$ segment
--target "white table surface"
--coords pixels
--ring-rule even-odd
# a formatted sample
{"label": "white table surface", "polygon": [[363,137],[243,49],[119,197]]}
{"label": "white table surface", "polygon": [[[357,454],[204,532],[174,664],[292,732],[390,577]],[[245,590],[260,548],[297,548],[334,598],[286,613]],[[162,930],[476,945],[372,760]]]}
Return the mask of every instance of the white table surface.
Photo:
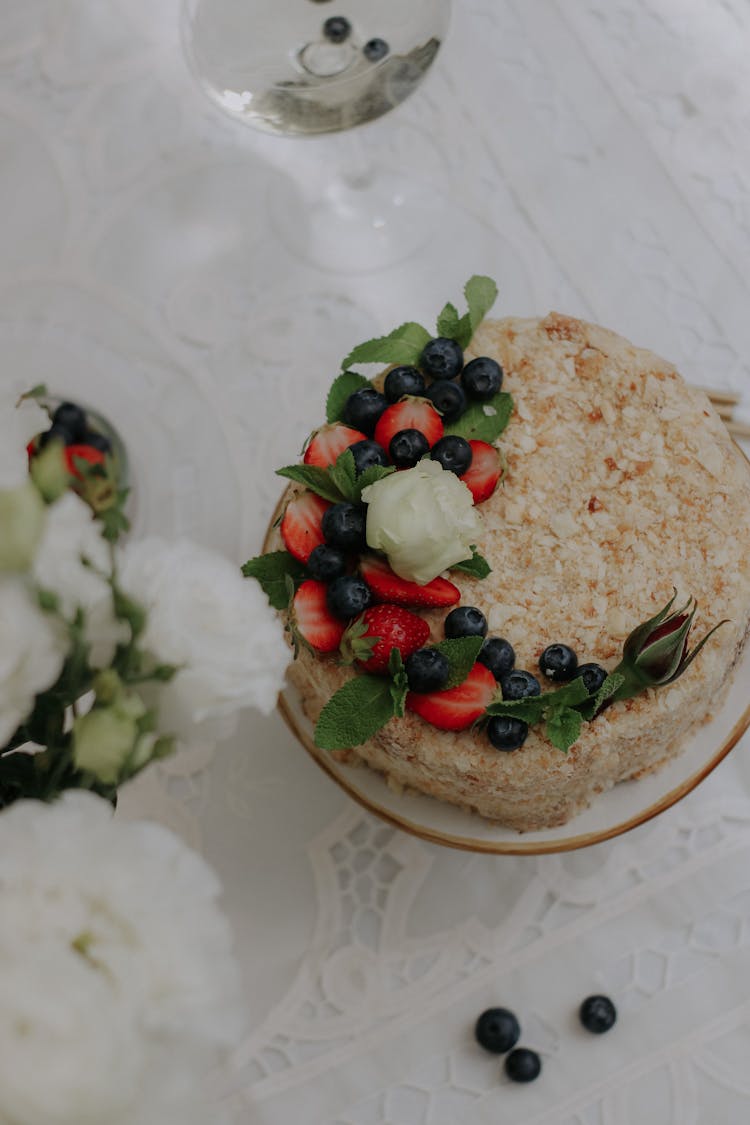
{"label": "white table surface", "polygon": [[[600,322],[675,361],[690,380],[741,391],[750,409],[750,8],[745,0],[456,0],[452,30],[432,74],[412,99],[366,132],[384,162],[402,159],[450,199],[455,219],[442,235],[386,269],[343,274],[320,270],[290,251],[268,222],[268,193],[326,158],[330,142],[267,138],[220,116],[195,87],[179,53],[176,0],[0,0],[0,338],[4,374],[80,397],[117,418],[133,458],[136,532],[185,533],[221,548],[240,563],[257,549],[279,488],[272,468],[293,458],[321,410],[327,386],[349,346],[409,318],[428,321],[473,272],[490,273],[500,284],[499,314],[537,315],[553,308]],[[697,792],[656,821],[610,844],[557,858],[476,857],[421,843],[370,818],[339,791],[296,745],[279,718],[247,718],[239,735],[216,753],[178,759],[150,772],[124,799],[128,811],[161,818],[203,850],[222,876],[245,974],[249,1031],[233,1059],[233,1104],[240,1121],[260,1125],[511,1125],[741,1125],[750,1114],[750,768],[747,738]],[[512,1087],[471,1038],[478,1012],[500,1002],[519,1013],[526,1043],[543,1052],[544,1074],[532,1087]],[[579,999],[595,990],[612,994],[621,1012],[616,1030],[597,1040],[575,1027]]]}

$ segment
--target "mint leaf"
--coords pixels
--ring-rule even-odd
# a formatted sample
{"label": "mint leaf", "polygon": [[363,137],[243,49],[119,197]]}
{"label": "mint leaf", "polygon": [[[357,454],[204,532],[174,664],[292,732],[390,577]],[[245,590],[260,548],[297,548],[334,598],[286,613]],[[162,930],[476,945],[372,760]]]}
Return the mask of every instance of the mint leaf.
{"label": "mint leaf", "polygon": [[390,691],[394,707],[394,714],[398,717],[403,717],[405,710],[405,702],[408,691],[408,682],[401,654],[398,648],[393,647],[390,652],[388,669],[392,679]]}
{"label": "mint leaf", "polygon": [[479,275],[473,275],[469,280],[464,288],[464,294],[467,302],[472,336],[497,298],[498,291],[496,283],[490,277]]}
{"label": "mint leaf", "polygon": [[550,709],[546,717],[545,733],[550,742],[558,749],[566,753],[577,740],[580,735],[583,719],[580,713],[571,707],[563,706],[557,706]]}
{"label": "mint leaf", "polygon": [[334,464],[325,471],[332,482],[344,499],[355,502],[359,499],[358,487],[355,462],[351,450],[347,448],[339,456]]}
{"label": "mint leaf", "polygon": [[371,465],[356,479],[355,485],[357,494],[356,499],[359,500],[364,489],[370,485],[390,475],[396,471],[394,466]]}
{"label": "mint leaf", "polygon": [[456,421],[445,426],[445,435],[457,435],[469,439],[481,440],[491,444],[497,439],[507,426],[513,410],[513,400],[508,392],[500,392],[486,403],[476,402],[470,403],[460,418]]}
{"label": "mint leaf", "polygon": [[453,304],[447,303],[441,311],[438,317],[436,327],[438,336],[442,337],[455,338],[460,329],[460,320],[458,312]]}
{"label": "mint leaf", "polygon": [[292,595],[305,576],[305,569],[302,563],[297,560],[287,551],[279,550],[250,559],[242,567],[242,572],[245,577],[255,578],[260,584],[272,607],[277,610],[283,610],[287,608],[289,600],[288,579],[292,582]]}
{"label": "mint leaf", "polygon": [[485,579],[492,571],[492,569],[484,558],[477,552],[476,547],[472,545],[472,554],[471,558],[453,565],[450,569],[464,572],[478,579]]}
{"label": "mint leaf", "polygon": [[544,715],[544,699],[540,695],[517,700],[509,700],[497,699],[488,706],[485,712],[489,715],[496,715],[512,717],[533,725],[541,721]]}
{"label": "mint leaf", "polygon": [[392,694],[392,681],[385,677],[364,674],[356,676],[343,685],[324,706],[315,729],[314,739],[317,746],[327,750],[342,750],[357,746],[368,740],[398,712]]}
{"label": "mint leaf", "polygon": [[450,668],[449,678],[444,690],[455,687],[464,682],[468,676],[475,662],[484,642],[484,637],[461,637],[443,641],[433,646],[445,656],[448,661]]}
{"label": "mint leaf", "polygon": [[557,707],[574,707],[590,698],[582,677],[579,676],[553,691],[545,693],[542,698],[546,708],[551,709]]}
{"label": "mint leaf", "polygon": [[299,464],[284,467],[276,470],[276,474],[301,484],[325,499],[337,503],[346,497],[333,481],[329,470],[318,466]]}
{"label": "mint leaf", "polygon": [[326,404],[326,416],[328,424],[343,420],[343,413],[346,402],[350,395],[365,386],[370,386],[370,382],[366,377],[355,372],[344,370],[334,381],[328,393]]}
{"label": "mint leaf", "polygon": [[608,675],[596,695],[586,701],[584,706],[578,708],[584,718],[590,721],[595,717],[605,702],[616,693],[625,681],[625,677],[620,672],[613,672]]}
{"label": "mint leaf", "polygon": [[395,329],[387,336],[376,338],[356,346],[342,362],[342,369],[347,369],[354,363],[366,364],[371,363],[414,365],[418,363],[425,345],[431,338],[427,330],[414,322],[408,322]]}

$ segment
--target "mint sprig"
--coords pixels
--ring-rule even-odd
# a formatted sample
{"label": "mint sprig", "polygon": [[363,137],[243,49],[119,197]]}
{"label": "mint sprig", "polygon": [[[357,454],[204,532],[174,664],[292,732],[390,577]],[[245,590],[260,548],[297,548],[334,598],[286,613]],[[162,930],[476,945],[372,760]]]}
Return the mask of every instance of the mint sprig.
{"label": "mint sprig", "polygon": [[363,489],[395,471],[395,467],[375,465],[369,467],[358,476],[353,456],[350,449],[345,449],[339,456],[334,464],[325,468],[317,466],[301,464],[292,465],[276,470],[276,474],[300,484],[325,499],[335,503],[347,500],[355,503],[359,502]]}
{"label": "mint sprig", "polygon": [[619,689],[625,681],[625,676],[617,671],[608,675],[595,696],[586,701],[580,708],[581,713],[585,719],[589,721],[595,717],[603,706]]}
{"label": "mint sprig", "polygon": [[444,690],[456,687],[466,680],[475,662],[484,642],[484,637],[462,637],[444,640],[433,646],[446,657],[449,665],[449,677]]}
{"label": "mint sprig", "polygon": [[475,275],[465,284],[464,293],[468,307],[468,312],[460,318],[455,306],[449,303],[445,305],[438,318],[437,325],[438,336],[447,336],[455,340],[463,348],[467,347],[476,330],[486,314],[495,302],[498,292],[496,284],[490,277]]}
{"label": "mint sprig", "polygon": [[533,726],[544,721],[546,737],[556,748],[566,753],[580,736],[584,716],[578,708],[582,704],[590,702],[589,693],[581,677],[577,677],[554,691],[514,701],[497,700],[488,706],[486,714],[514,717]]}
{"label": "mint sprig", "polygon": [[487,402],[471,402],[463,413],[455,422],[445,425],[444,431],[446,435],[455,435],[470,439],[484,441],[492,445],[507,427],[513,411],[513,400],[509,393],[500,391]]}
{"label": "mint sprig", "polygon": [[314,738],[316,745],[325,750],[344,750],[360,745],[368,740],[399,712],[394,695],[394,681],[388,677],[360,674],[347,681],[328,701],[322,710],[315,728]]}
{"label": "mint sprig", "polygon": [[492,569],[482,555],[479,554],[475,545],[471,545],[471,549],[472,553],[471,558],[453,565],[450,569],[460,571],[478,579],[485,579],[492,571]]}
{"label": "mint sprig", "polygon": [[386,336],[375,338],[356,346],[343,360],[341,366],[345,370],[354,364],[368,364],[373,363],[414,365],[418,364],[422,351],[431,338],[430,333],[422,326],[414,322],[408,322],[399,326]]}
{"label": "mint sprig", "polygon": [[337,487],[328,470],[318,466],[300,464],[283,467],[275,471],[277,475],[301,484],[321,497],[334,503],[338,502],[346,498],[341,489]]}
{"label": "mint sprig", "polygon": [[290,596],[289,582],[292,586],[291,595],[306,577],[305,566],[284,549],[250,559],[242,567],[242,572],[245,577],[252,577],[258,581],[274,609],[279,610],[287,609]]}

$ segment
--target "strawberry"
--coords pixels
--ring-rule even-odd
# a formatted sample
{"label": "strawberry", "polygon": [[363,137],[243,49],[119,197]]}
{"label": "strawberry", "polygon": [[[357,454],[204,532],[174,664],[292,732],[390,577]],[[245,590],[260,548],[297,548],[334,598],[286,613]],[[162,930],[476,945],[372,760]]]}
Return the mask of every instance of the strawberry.
{"label": "strawberry", "polygon": [[423,618],[398,605],[380,604],[369,608],[348,626],[340,646],[345,663],[357,662],[363,670],[373,673],[387,672],[391,650],[398,649],[404,661],[414,652],[425,644],[430,635],[430,627]]}
{"label": "strawberry", "polygon": [[309,578],[301,584],[294,595],[292,628],[298,635],[318,652],[327,653],[337,651],[345,629],[344,623],[333,616],[327,606],[327,584]]}
{"label": "strawberry", "polygon": [[72,444],[65,447],[64,456],[66,468],[73,476],[80,480],[84,480],[84,474],[76,466],[76,459],[84,460],[90,465],[103,465],[105,461],[105,454],[92,446],[85,444]]}
{"label": "strawberry", "polygon": [[407,694],[406,708],[441,730],[459,731],[468,728],[481,717],[495,694],[497,686],[493,675],[484,665],[477,662],[473,666],[466,680],[456,687],[441,691],[422,694],[411,692]]}
{"label": "strawberry", "polygon": [[472,493],[475,504],[479,504],[488,498],[494,491],[503,473],[503,467],[500,454],[496,447],[485,442],[477,440],[470,440],[469,444],[472,451],[472,460],[469,468],[459,477],[469,488]]}
{"label": "strawberry", "polygon": [[334,464],[339,455],[347,448],[353,444],[366,438],[364,433],[340,423],[336,423],[322,427],[314,433],[304,453],[304,463],[324,468]]}
{"label": "strawberry", "polygon": [[311,491],[304,491],[293,498],[287,505],[280,527],[281,536],[288,551],[301,562],[306,563],[313,549],[324,542],[324,538],[321,526],[323,514],[330,507],[330,503]]}
{"label": "strawberry", "polygon": [[408,397],[386,408],[378,420],[374,433],[374,438],[388,453],[391,440],[398,432],[409,429],[416,429],[424,435],[431,447],[443,436],[444,428],[441,417],[429,401],[422,398]]}
{"label": "strawberry", "polygon": [[403,579],[395,574],[385,561],[376,556],[368,555],[362,557],[360,564],[361,573],[370,587],[376,600],[404,606],[427,607],[446,607],[458,603],[461,597],[459,589],[448,580],[438,577],[423,585]]}

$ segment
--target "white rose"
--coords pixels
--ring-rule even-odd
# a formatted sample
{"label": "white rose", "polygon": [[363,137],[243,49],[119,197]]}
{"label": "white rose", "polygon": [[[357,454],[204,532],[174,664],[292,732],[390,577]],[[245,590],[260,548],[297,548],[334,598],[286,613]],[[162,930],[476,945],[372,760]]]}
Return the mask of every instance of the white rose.
{"label": "white rose", "polygon": [[46,512],[46,507],[38,490],[28,478],[15,489],[0,490],[0,572],[21,572],[28,569],[43,531]]}
{"label": "white rose", "polygon": [[119,579],[124,591],[147,610],[148,621],[140,642],[159,662],[181,666],[171,682],[158,687],[159,728],[185,742],[226,737],[235,729],[239,710],[251,705],[267,715],[274,709],[290,657],[278,620],[256,580],[243,578],[239,568],[218,553],[186,540],[169,543],[154,537],[125,545]]}
{"label": "white rose", "polygon": [[126,822],[114,816],[107,802],[81,791],[69,791],[53,804],[19,800],[0,817],[0,1122],[45,1125],[199,1125],[216,1119],[204,1100],[211,1071],[225,1059],[243,1031],[240,982],[227,921],[218,908],[220,885],[207,863],[170,832],[154,824]]}
{"label": "white rose", "polygon": [[18,726],[31,712],[36,694],[49,688],[56,680],[62,668],[67,648],[66,637],[53,618],[39,609],[28,587],[21,578],[0,578],[0,748],[6,745]]}
{"label": "white rose", "polygon": [[426,459],[410,469],[387,476],[364,489],[361,497],[367,504],[366,536],[369,547],[386,552],[391,568],[399,577],[425,585],[447,568],[471,557],[471,548],[477,541],[482,525],[469,489],[453,472],[443,469],[438,462]]}
{"label": "white rose", "polygon": [[[85,502],[73,492],[69,491],[48,508],[47,522],[32,565],[32,576],[39,586],[56,594],[60,600],[60,610],[66,618],[72,619],[79,607],[86,613],[86,636],[91,644],[91,662],[95,668],[105,667],[110,664],[117,642],[127,636],[127,630],[114,614],[112,593],[109,584],[100,572],[110,574],[112,566],[109,547],[101,535],[100,525]],[[81,560],[83,556],[93,565],[87,568]]]}
{"label": "white rose", "polygon": [[0,391],[0,489],[13,489],[19,486],[28,478],[28,456],[26,450],[28,443],[36,434],[49,429],[50,421],[46,411],[33,399],[25,399],[16,405],[21,391],[17,386]]}

